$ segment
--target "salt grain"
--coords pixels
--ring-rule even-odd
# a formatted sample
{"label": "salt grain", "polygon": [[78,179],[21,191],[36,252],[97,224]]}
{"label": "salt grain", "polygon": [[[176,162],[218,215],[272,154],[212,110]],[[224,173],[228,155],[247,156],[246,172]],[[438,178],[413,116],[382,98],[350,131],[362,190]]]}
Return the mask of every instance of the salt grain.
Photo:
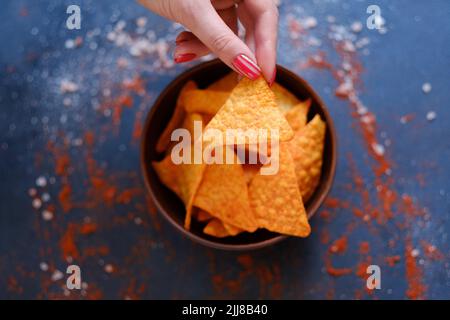
{"label": "salt grain", "polygon": [[78,91],[79,88],[77,84],[69,80],[65,79],[64,79],[61,81],[60,88],[61,93],[72,93]]}
{"label": "salt grain", "polygon": [[317,19],[314,17],[313,17],[309,16],[311,17],[306,17],[306,18],[302,20],[303,24],[303,27],[306,29],[311,29],[316,27],[318,23],[317,24]]}
{"label": "salt grain", "polygon": [[39,199],[33,199],[32,204],[33,208],[37,209],[41,208],[42,204],[42,201]]}
{"label": "salt grain", "polygon": [[420,252],[418,249],[413,249],[413,251],[412,249],[410,253],[411,255],[411,256],[415,258],[419,256]]}
{"label": "salt grain", "polygon": [[432,87],[430,83],[424,83],[422,86],[422,91],[426,94],[430,93],[432,89]]}
{"label": "salt grain", "polygon": [[382,145],[375,143],[373,145],[372,143],[372,148],[375,153],[380,156],[384,155],[385,151],[385,149]]}
{"label": "salt grain", "polygon": [[43,210],[42,215],[42,217],[45,221],[49,221],[53,219],[53,213],[51,211],[47,210]]}
{"label": "salt grain", "polygon": [[36,185],[39,187],[45,187],[47,185],[47,181],[45,177],[43,176],[41,176],[36,179]]}
{"label": "salt grain", "polygon": [[58,270],[56,270],[52,273],[51,278],[52,279],[50,280],[55,281],[61,280],[64,276],[62,272]]}
{"label": "salt grain", "polygon": [[436,112],[432,111],[431,111],[427,113],[426,118],[428,121],[432,121],[436,119],[437,115]]}
{"label": "salt grain", "polygon": [[351,30],[356,33],[357,33],[361,32],[363,28],[363,24],[361,22],[357,21],[356,21],[351,24]]}
{"label": "salt grain", "polygon": [[35,197],[37,194],[37,190],[34,188],[30,188],[28,191],[28,195],[31,197]]}
{"label": "salt grain", "polygon": [[110,264],[106,264],[104,268],[105,272],[110,273],[112,273],[114,269],[112,265]]}
{"label": "salt grain", "polygon": [[45,272],[46,271],[48,271],[49,267],[47,263],[43,262],[42,261],[39,265],[40,269]]}

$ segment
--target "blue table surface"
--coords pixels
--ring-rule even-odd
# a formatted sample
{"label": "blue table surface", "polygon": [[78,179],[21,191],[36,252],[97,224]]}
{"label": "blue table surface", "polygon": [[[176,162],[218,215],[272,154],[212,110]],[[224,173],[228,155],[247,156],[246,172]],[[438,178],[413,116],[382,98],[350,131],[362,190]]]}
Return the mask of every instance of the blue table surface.
{"label": "blue table surface", "polygon": [[[180,298],[367,299],[450,299],[449,233],[450,186],[449,182],[450,92],[450,2],[446,0],[422,1],[370,1],[282,0],[280,6],[278,62],[304,77],[325,101],[335,122],[339,142],[337,175],[329,198],[312,221],[313,234],[307,239],[291,238],[270,248],[244,253],[224,252],[206,248],[185,238],[158,215],[146,194],[139,166],[139,127],[157,95],[178,74],[195,64],[173,65],[171,58],[175,38],[181,27],[154,15],[133,1],[16,1],[2,1],[0,13],[0,230],[0,298],[135,299]],[[349,100],[336,97],[335,90],[338,86],[335,70],[347,68],[341,63],[351,56],[351,64],[362,64],[356,91],[358,99],[377,120],[372,139],[361,116],[356,114]],[[366,29],[367,6],[378,4],[385,20],[386,32]],[[82,271],[83,290],[67,290],[65,269],[71,264],[79,265]],[[366,290],[365,268],[370,263],[381,267],[381,290]],[[68,4],[79,4],[82,16],[81,30],[68,30],[65,26]],[[335,34],[359,45],[352,55],[337,49]],[[304,63],[321,54],[333,67],[316,67]],[[355,21],[362,22],[363,31],[350,30]],[[424,83],[432,84],[428,94],[422,88]],[[381,175],[375,171],[381,167],[387,170]]]}

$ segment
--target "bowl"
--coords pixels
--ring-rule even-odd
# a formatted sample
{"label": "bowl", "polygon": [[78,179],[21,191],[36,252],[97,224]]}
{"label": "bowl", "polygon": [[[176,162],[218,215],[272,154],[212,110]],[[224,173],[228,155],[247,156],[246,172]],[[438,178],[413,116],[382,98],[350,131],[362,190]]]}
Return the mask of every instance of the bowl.
{"label": "bowl", "polygon": [[[161,183],[151,163],[162,159],[163,155],[156,152],[156,145],[159,137],[169,121],[175,108],[177,98],[181,89],[187,81],[194,80],[200,88],[205,88],[210,84],[230,72],[230,68],[217,59],[208,62],[202,63],[182,73],[166,87],[155,101],[146,118],[142,134],[141,145],[141,166],[146,186],[156,206],[165,219],[184,235],[196,242],[209,247],[226,250],[248,250],[260,248],[275,244],[288,237],[265,230],[258,230],[254,233],[244,233],[233,237],[217,238],[207,235],[202,232],[204,225],[194,220],[193,218],[190,231],[184,228],[185,209],[183,203],[174,193]],[[337,155],[336,154],[336,135],[333,122],[323,102],[307,82],[294,73],[281,66],[277,66],[277,74],[276,81],[302,100],[309,97],[312,101],[307,120],[311,120],[314,115],[319,114],[327,124],[321,177],[318,187],[305,205],[309,220],[315,214],[325,199],[332,185],[335,173]]]}

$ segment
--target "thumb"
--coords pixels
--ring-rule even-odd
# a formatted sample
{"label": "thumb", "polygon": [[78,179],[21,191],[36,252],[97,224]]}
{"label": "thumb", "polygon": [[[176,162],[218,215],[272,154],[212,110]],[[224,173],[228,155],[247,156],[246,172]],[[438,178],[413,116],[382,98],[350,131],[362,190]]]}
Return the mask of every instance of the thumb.
{"label": "thumb", "polygon": [[240,74],[254,80],[261,75],[261,68],[257,65],[255,56],[245,43],[234,33],[222,19],[209,1],[203,7],[193,11],[193,18],[191,15],[189,23],[184,23],[203,43],[225,63]]}

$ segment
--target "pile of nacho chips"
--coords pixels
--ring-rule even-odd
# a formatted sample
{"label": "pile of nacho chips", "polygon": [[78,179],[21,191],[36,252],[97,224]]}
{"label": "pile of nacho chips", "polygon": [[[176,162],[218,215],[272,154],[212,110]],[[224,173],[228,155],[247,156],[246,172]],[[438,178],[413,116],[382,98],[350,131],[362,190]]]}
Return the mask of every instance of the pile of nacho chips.
{"label": "pile of nacho chips", "polygon": [[[156,149],[165,156],[161,161],[152,164],[162,182],[182,200],[186,207],[185,228],[189,229],[193,218],[204,225],[203,232],[214,237],[223,237],[234,236],[244,232],[254,232],[261,228],[283,234],[301,237],[307,237],[311,232],[304,204],[312,195],[320,180],[326,126],[318,114],[311,121],[306,122],[311,100],[301,101],[286,89],[275,82],[271,89],[262,78],[252,81],[245,78],[238,81],[236,73],[231,73],[204,89],[198,88],[194,82],[188,82],[180,92],[175,110],[170,121],[159,139]],[[277,148],[279,165],[277,175],[262,175],[260,170],[268,165],[263,163],[254,164],[242,163],[238,159],[232,164],[208,164],[204,163],[174,164],[171,157],[171,151],[176,143],[171,141],[171,134],[175,128],[183,128],[193,134],[195,121],[202,121],[202,130],[213,129],[224,132],[228,129],[278,129],[280,143]],[[245,144],[246,152],[255,152],[251,146],[258,142],[258,137],[253,137]],[[232,148],[235,153],[237,146],[224,143],[222,148]]]}

